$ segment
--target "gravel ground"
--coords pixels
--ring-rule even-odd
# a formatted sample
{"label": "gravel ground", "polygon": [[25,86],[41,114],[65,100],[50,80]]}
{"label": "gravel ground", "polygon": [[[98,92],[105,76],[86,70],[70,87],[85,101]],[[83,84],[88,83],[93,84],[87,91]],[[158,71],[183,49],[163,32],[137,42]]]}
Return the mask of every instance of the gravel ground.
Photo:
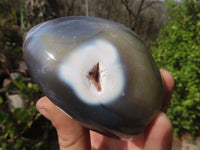
{"label": "gravel ground", "polygon": [[172,150],[200,150],[200,137],[198,137],[194,140],[191,140],[188,135],[183,136],[181,139],[174,137],[173,139]]}

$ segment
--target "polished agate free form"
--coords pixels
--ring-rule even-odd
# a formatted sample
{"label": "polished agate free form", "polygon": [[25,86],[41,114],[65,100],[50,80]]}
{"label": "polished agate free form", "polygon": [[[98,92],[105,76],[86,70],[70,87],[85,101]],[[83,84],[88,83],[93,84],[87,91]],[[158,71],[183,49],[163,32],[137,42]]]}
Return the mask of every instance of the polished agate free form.
{"label": "polished agate free form", "polygon": [[159,111],[162,105],[164,97],[164,93],[162,81],[159,71],[150,53],[138,36],[128,28],[121,24],[104,19],[92,17],[65,17],[48,21],[37,25],[28,32],[25,39],[23,47],[24,57],[32,77],[39,87],[50,100],[72,118],[78,121],[86,127],[112,137],[123,139],[130,139],[134,137],[145,129]]}

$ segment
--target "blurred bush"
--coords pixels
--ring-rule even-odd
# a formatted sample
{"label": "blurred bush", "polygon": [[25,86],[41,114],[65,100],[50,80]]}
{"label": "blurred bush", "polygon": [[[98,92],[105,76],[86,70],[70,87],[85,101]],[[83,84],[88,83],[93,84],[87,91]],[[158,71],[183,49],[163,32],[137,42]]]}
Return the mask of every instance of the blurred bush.
{"label": "blurred bush", "polygon": [[28,82],[21,78],[17,78],[17,79],[11,81],[9,88],[7,90],[7,94],[11,94],[16,93],[21,94],[23,99],[26,104],[25,107],[21,107],[10,109],[8,105],[9,105],[7,101],[2,98],[4,97],[0,97],[0,143],[2,150],[13,150],[17,149],[24,150],[33,150],[44,149],[45,145],[49,144],[48,143],[47,141],[53,128],[49,121],[48,121],[41,116],[41,115],[36,109],[35,103],[37,99],[38,99],[43,95],[39,90],[38,86],[34,83]]}
{"label": "blurred bush", "polygon": [[[35,102],[43,95],[36,84],[32,82],[27,72],[27,69],[21,67],[23,60],[22,48],[23,38],[28,28],[30,28],[31,24],[24,21],[24,1],[20,0],[16,2],[13,0],[9,1],[0,1],[0,67],[0,149],[5,150],[28,150],[49,149],[47,139],[48,141],[51,133],[55,131],[49,121],[46,120],[36,109]],[[25,106],[10,108],[11,102],[8,97],[14,95],[20,95]],[[16,103],[17,99],[11,99]],[[12,77],[16,75],[21,78]]]}
{"label": "blurred bush", "polygon": [[169,15],[169,21],[161,31],[158,39],[153,45],[153,55],[156,61],[159,65],[159,67],[169,70],[172,74],[175,80],[175,88],[172,99],[170,107],[168,111],[168,115],[172,121],[174,132],[177,136],[180,133],[189,132],[193,137],[199,132],[200,122],[200,3],[196,0],[184,0],[182,1],[168,1]]}
{"label": "blurred bush", "polygon": [[[22,34],[20,28],[21,27],[17,25],[17,18],[15,13],[12,13],[8,15],[10,16],[0,16],[0,56],[1,68],[0,73],[4,73],[7,72],[8,74],[13,71],[17,68],[17,61],[23,60],[22,59]],[[5,69],[3,70],[1,69]],[[19,59],[16,59],[17,58]],[[6,69],[6,72],[5,70]]]}

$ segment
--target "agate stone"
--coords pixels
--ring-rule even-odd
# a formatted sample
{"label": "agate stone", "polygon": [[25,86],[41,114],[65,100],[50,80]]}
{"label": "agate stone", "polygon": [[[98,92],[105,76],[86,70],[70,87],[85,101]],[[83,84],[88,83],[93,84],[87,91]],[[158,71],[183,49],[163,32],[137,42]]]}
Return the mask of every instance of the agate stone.
{"label": "agate stone", "polygon": [[142,132],[148,125],[159,111],[162,105],[164,97],[164,93],[162,81],[159,71],[150,53],[138,36],[128,28],[121,24],[104,19],[92,17],[67,17],[52,20],[39,24],[34,27],[27,33],[23,47],[24,56],[31,75],[39,87],[50,100],[72,118],[78,121],[86,127],[104,134],[122,139],[129,139]]}

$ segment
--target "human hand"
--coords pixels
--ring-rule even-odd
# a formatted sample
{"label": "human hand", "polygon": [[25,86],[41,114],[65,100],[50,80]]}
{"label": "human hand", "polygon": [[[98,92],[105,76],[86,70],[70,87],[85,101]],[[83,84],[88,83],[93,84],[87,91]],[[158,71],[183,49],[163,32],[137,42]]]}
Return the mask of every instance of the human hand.
{"label": "human hand", "polygon": [[172,126],[170,121],[164,112],[166,112],[167,108],[169,105],[174,85],[174,80],[171,74],[164,70],[160,70],[165,90],[165,101],[163,106],[163,110],[158,113],[158,114],[146,129],[144,132],[139,135],[134,139],[129,141],[123,141],[115,139],[110,138],[85,128],[78,122],[70,118],[63,112],[57,107],[46,97],[41,98],[37,103],[37,108],[46,118],[50,120],[57,131],[60,149],[61,150],[91,150],[89,149],[96,150],[171,150],[172,134]]}

